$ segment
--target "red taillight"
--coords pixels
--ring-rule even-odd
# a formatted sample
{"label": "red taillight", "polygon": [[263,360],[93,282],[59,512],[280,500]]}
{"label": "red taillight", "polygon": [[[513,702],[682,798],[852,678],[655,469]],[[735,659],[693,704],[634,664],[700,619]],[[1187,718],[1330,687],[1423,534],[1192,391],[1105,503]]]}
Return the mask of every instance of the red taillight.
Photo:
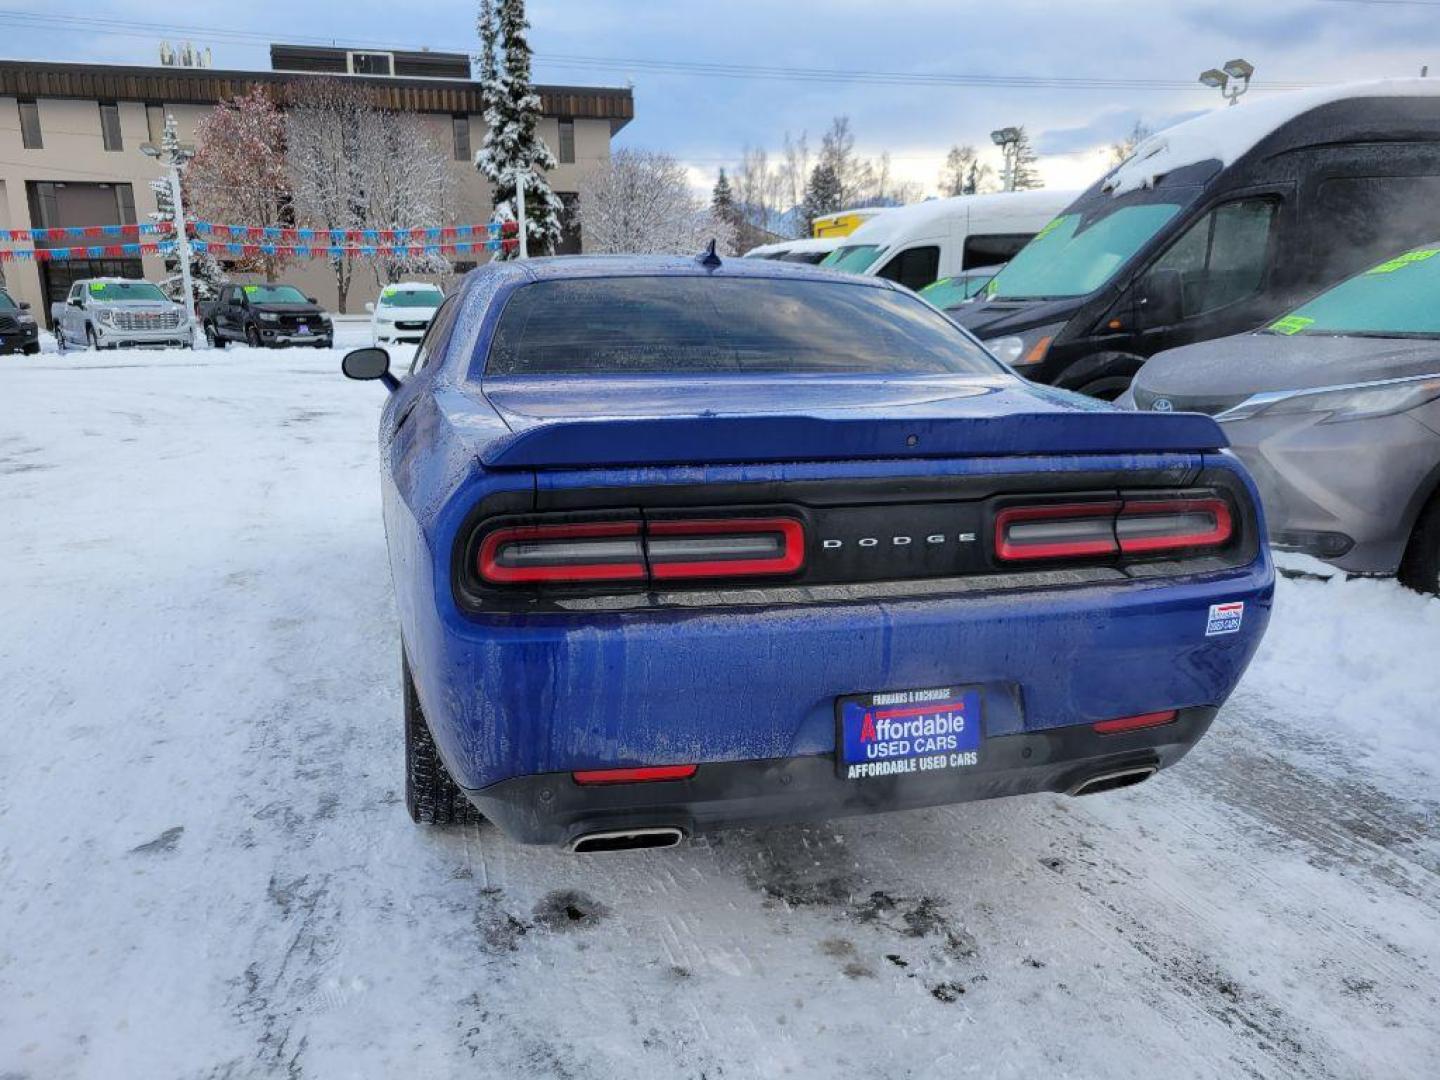
{"label": "red taillight", "polygon": [[663,766],[575,771],[571,776],[578,785],[597,785],[680,780],[693,777],[699,766],[691,764]]}
{"label": "red taillight", "polygon": [[1008,507],[997,514],[994,539],[996,557],[1004,561],[1071,559],[1117,555],[1142,555],[1185,549],[1219,548],[1231,540],[1234,530],[1233,515],[1226,500],[1210,495],[1146,500],[1104,501]]}
{"label": "red taillight", "polygon": [[659,580],[698,578],[768,576],[791,574],[800,569],[805,562],[805,539],[803,524],[794,518],[733,519],[653,521],[647,524],[646,549],[652,578]]}
{"label": "red taillight", "polygon": [[1115,515],[1121,505],[1118,501],[1014,507],[1001,510],[996,517],[995,541],[996,555],[1001,559],[1009,561],[1089,557],[1113,554],[1119,551],[1114,528]]}
{"label": "red taillight", "polygon": [[639,521],[507,527],[495,530],[484,538],[476,561],[481,579],[497,584],[590,582],[643,580],[646,574]]}
{"label": "red taillight", "polygon": [[1184,548],[1220,546],[1230,539],[1233,529],[1232,517],[1228,504],[1221,498],[1125,501],[1115,527],[1120,551],[1127,554],[1149,553]]}
{"label": "red taillight", "polygon": [[1161,726],[1172,722],[1178,717],[1178,710],[1168,710],[1097,722],[1092,725],[1092,729],[1099,734],[1114,734]]}

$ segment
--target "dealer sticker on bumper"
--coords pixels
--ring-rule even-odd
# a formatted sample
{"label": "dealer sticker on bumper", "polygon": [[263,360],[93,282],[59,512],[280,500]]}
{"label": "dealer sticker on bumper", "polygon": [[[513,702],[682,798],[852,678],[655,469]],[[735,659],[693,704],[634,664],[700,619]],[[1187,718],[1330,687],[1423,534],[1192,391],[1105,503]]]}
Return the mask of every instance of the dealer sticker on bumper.
{"label": "dealer sticker on bumper", "polygon": [[1232,602],[1223,604],[1217,604],[1209,606],[1209,613],[1205,633],[1207,637],[1238,632],[1241,628],[1244,614],[1244,602]]}
{"label": "dealer sticker on bumper", "polygon": [[980,723],[981,699],[979,690],[947,687],[852,696],[838,699],[839,741],[838,772],[848,780],[971,767],[978,763],[981,737]]}

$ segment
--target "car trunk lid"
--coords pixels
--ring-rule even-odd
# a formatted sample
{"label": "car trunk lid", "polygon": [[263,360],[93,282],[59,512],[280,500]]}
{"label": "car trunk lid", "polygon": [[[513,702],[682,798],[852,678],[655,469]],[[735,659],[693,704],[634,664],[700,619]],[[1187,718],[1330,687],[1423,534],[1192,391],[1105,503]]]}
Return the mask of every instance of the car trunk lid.
{"label": "car trunk lid", "polygon": [[1160,415],[1118,411],[1105,404],[1008,376],[848,376],[576,377],[487,379],[483,393],[510,429],[510,435],[487,443],[481,458],[487,468],[567,468],[606,465],[659,465],[934,457],[1112,453],[1202,452],[1227,446],[1223,433],[1209,417]]}

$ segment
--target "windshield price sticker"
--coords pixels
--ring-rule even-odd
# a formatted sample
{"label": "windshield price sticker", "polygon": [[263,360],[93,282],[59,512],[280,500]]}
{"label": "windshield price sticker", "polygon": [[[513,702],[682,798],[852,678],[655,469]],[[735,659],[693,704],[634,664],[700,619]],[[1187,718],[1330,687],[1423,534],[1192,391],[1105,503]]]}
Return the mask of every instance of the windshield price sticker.
{"label": "windshield price sticker", "polygon": [[247,295],[253,295],[259,291],[259,287],[255,285],[247,285],[242,288]]}
{"label": "windshield price sticker", "polygon": [[396,295],[398,290],[392,286],[388,286],[382,292],[382,298],[388,299]]}
{"label": "windshield price sticker", "polygon": [[1414,263],[1424,261],[1440,253],[1440,248],[1412,251],[1380,264],[1367,271],[1367,275],[1392,273]]}
{"label": "windshield price sticker", "polygon": [[840,774],[849,780],[970,767],[979,763],[981,698],[978,690],[947,687],[865,695],[840,699]]}
{"label": "windshield price sticker", "polygon": [[89,286],[89,291],[93,294],[100,294],[104,292],[106,287],[104,283],[98,282],[92,282]]}
{"label": "windshield price sticker", "polygon": [[1295,335],[1314,323],[1315,319],[1296,315],[1291,315],[1278,320],[1269,327],[1271,331],[1286,335]]}

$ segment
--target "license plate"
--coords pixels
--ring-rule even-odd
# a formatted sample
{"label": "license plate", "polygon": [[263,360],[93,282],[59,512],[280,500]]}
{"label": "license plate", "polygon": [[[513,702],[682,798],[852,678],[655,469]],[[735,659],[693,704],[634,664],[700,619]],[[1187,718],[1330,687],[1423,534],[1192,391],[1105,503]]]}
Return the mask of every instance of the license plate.
{"label": "license plate", "polygon": [[837,772],[845,779],[862,779],[968,768],[978,764],[981,741],[981,693],[977,688],[945,687],[849,696],[837,699],[838,737]]}
{"label": "license plate", "polygon": [[296,332],[301,335],[305,335],[309,334],[308,324],[298,324]]}

